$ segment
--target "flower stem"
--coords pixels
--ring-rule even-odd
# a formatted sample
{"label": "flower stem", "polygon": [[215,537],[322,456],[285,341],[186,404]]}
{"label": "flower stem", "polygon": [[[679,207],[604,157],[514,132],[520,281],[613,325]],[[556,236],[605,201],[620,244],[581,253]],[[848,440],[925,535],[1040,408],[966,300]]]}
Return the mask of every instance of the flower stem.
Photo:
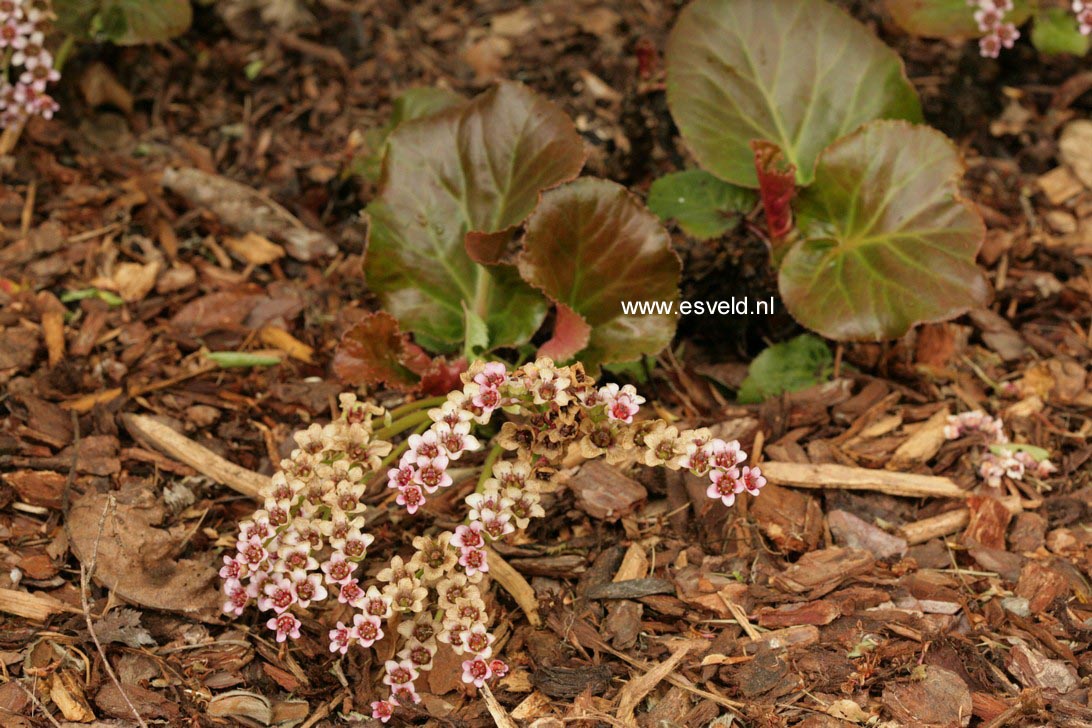
{"label": "flower stem", "polygon": [[476,488],[476,492],[480,493],[484,491],[485,482],[492,476],[492,468],[496,461],[501,457],[504,452],[504,448],[495,444],[487,456],[482,466],[482,471]]}
{"label": "flower stem", "polygon": [[[408,449],[409,445],[408,438],[393,448],[389,454],[381,460],[380,466],[375,471],[375,476],[367,484],[368,491],[385,476],[387,468],[396,460]],[[415,434],[419,434],[425,431],[431,424],[431,422],[422,422],[415,431]]]}
{"label": "flower stem", "polygon": [[67,58],[70,54],[74,47],[76,42],[76,36],[69,34],[65,38],[56,52],[54,59],[53,67],[58,73],[61,72],[63,66]]}
{"label": "flower stem", "polygon": [[447,399],[447,395],[442,395],[406,403],[388,411],[388,414],[393,421],[408,414],[421,409],[430,408],[442,405]]}
{"label": "flower stem", "polygon": [[379,439],[388,440],[395,436],[400,434],[423,423],[431,422],[427,411],[418,411],[393,421],[389,426],[378,430],[373,433],[373,439]]}

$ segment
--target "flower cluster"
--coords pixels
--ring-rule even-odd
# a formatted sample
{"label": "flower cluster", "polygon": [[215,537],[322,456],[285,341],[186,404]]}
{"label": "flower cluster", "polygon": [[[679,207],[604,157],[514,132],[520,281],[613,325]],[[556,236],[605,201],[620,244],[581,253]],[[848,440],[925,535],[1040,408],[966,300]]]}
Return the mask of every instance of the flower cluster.
{"label": "flower cluster", "polygon": [[[739,493],[758,494],[765,481],[758,467],[746,467],[739,443],[712,437],[709,429],[679,430],[661,420],[639,420],[643,399],[632,385],[598,387],[579,364],[559,367],[545,357],[511,371],[501,363],[475,363],[463,375],[463,386],[439,402],[410,403],[390,412],[342,394],[342,415],[329,425],[315,425],[294,435],[297,445],[263,493],[263,507],[241,525],[234,554],[223,557],[224,611],[238,616],[251,604],[270,614],[267,623],[279,642],[300,637],[300,612],[333,595],[352,618],[336,622],[328,634],[330,652],[344,654],[355,645],[367,648],[390,634],[398,651],[383,665],[383,681],[390,695],[371,704],[373,717],[386,723],[398,707],[421,702],[415,681],[431,668],[442,643],[462,658],[462,680],[479,687],[508,670],[495,656],[485,599],[491,542],[503,540],[546,514],[542,499],[563,457],[568,453],[691,471],[710,480],[708,496],[731,506]],[[413,515],[437,492],[454,484],[452,464],[482,447],[473,428],[489,423],[498,411],[506,416],[473,492],[465,497],[466,519],[453,530],[413,538],[414,553],[408,560],[396,555],[365,588],[361,565],[374,538],[365,532],[363,501],[368,485],[384,478],[395,502]],[[388,438],[416,428],[396,449]]]}
{"label": "flower cluster", "polygon": [[1014,24],[1005,20],[1006,16],[1013,8],[1013,0],[968,0],[968,4],[975,8],[974,17],[980,31],[985,33],[979,41],[980,52],[983,57],[997,58],[1002,49],[1011,49],[1021,34]]}
{"label": "flower cluster", "polygon": [[1086,0],[1073,0],[1072,9],[1076,16],[1079,28],[1079,32],[1084,35],[1092,35],[1092,1]]}
{"label": "flower cluster", "polygon": [[707,428],[680,431],[675,427],[660,421],[654,421],[638,436],[645,446],[644,459],[645,464],[662,466],[677,470],[684,467],[699,476],[708,476],[710,483],[707,489],[707,495],[714,500],[721,500],[725,506],[733,506],[737,495],[745,491],[756,497],[767,482],[759,467],[740,466],[748,456],[741,450],[739,441],[727,441],[714,437]]}
{"label": "flower cluster", "polygon": [[326,426],[316,424],[293,435],[298,445],[265,490],[263,507],[241,524],[234,555],[226,555],[220,574],[226,599],[223,611],[237,616],[254,601],[260,610],[272,613],[266,625],[275,632],[277,641],[299,637],[300,621],[291,609],[303,609],[335,592],[339,601],[363,610],[349,632],[352,641],[366,646],[383,636],[370,628],[376,610],[386,614],[390,606],[381,609],[376,599],[383,602],[388,597],[362,591],[354,575],[374,537],[363,532],[364,495],[367,475],[375,471],[392,448],[389,442],[373,438],[372,418],[384,411],[371,405],[357,402],[354,395],[341,395],[342,417]]}
{"label": "flower cluster", "polygon": [[50,120],[59,107],[55,100],[45,92],[47,85],[58,81],[60,77],[51,54],[44,46],[44,39],[49,23],[49,13],[29,0],[0,0],[0,47],[4,53],[4,72],[0,77],[0,126],[6,127],[23,122],[30,116],[39,115]]}
{"label": "flower cluster", "polygon": [[[412,541],[416,552],[407,563],[397,555],[376,578],[386,584],[378,595],[388,607],[387,613],[370,615],[377,619],[395,617],[394,625],[402,646],[394,659],[385,662],[383,682],[391,690],[388,698],[372,702],[372,716],[385,723],[397,706],[421,702],[414,683],[421,673],[432,669],[434,657],[441,643],[447,643],[456,654],[467,658],[462,664],[462,680],[480,688],[488,679],[505,675],[507,665],[493,656],[494,637],[488,630],[489,615],[481,592],[483,571],[465,567],[457,553],[472,541],[465,538],[464,525],[455,534],[445,531],[435,536],[418,536]],[[354,629],[340,623],[330,633],[332,651],[336,643],[343,653],[352,642]]]}
{"label": "flower cluster", "polygon": [[992,487],[1000,487],[1003,477],[1021,481],[1026,473],[1039,478],[1045,478],[1057,470],[1047,457],[1037,458],[1029,451],[1018,446],[1011,445],[1008,436],[1004,433],[1002,421],[981,411],[969,411],[950,417],[944,431],[946,438],[950,440],[977,433],[983,435],[989,448],[980,461],[979,474]]}

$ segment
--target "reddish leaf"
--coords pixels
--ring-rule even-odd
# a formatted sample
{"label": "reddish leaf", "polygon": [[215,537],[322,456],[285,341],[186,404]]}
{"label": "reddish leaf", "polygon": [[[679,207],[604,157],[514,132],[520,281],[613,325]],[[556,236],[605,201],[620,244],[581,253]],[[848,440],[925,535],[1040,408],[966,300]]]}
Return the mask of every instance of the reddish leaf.
{"label": "reddish leaf", "polygon": [[354,386],[383,384],[404,392],[415,392],[426,388],[430,390],[447,386],[457,380],[458,370],[452,375],[452,368],[458,369],[459,364],[450,365],[443,359],[434,359],[418,346],[410,342],[408,336],[400,331],[397,321],[388,313],[380,311],[369,314],[343,334],[333,361],[334,372],[343,381]]}
{"label": "reddish leaf", "polygon": [[792,215],[791,202],[796,192],[795,180],[796,170],[795,166],[786,160],[780,148],[774,143],[761,140],[752,140],[750,144],[754,154],[754,162],[771,242],[771,246],[776,258],[780,257],[778,244],[792,229]]}
{"label": "reddish leaf", "polygon": [[553,334],[552,338],[541,346],[538,352],[539,356],[545,356],[559,362],[570,360],[588,345],[592,329],[582,316],[563,303],[556,303],[556,315]]}
{"label": "reddish leaf", "polygon": [[[661,351],[673,338],[678,315],[673,309],[678,293],[681,264],[660,221],[626,189],[612,182],[593,178],[583,178],[545,192],[528,222],[524,248],[517,261],[522,278],[579,314],[592,327],[588,345],[578,358],[593,371],[602,363],[634,360]],[[625,300],[664,302],[666,312],[626,313],[621,306]]]}

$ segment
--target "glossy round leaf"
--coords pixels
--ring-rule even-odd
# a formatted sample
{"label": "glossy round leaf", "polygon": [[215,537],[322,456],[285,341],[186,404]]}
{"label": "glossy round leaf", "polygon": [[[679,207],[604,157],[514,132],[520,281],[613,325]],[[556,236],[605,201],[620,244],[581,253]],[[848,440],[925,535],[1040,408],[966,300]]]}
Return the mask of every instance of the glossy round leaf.
{"label": "glossy round leaf", "polygon": [[757,200],[754,191],[725,182],[703,170],[692,169],[665,175],[654,181],[649,190],[648,207],[663,220],[674,219],[685,233],[699,240],[705,240],[722,235],[736,226],[742,216],[755,206]]}
{"label": "glossy round leaf", "polygon": [[521,223],[536,205],[540,191],[576,176],[584,163],[583,143],[566,114],[522,85],[504,82],[468,103],[431,116],[399,124],[388,138],[379,197],[367,207],[370,223],[366,271],[370,286],[403,327],[429,346],[451,349],[462,341],[467,324],[464,306],[486,323],[491,348],[526,342],[543,322],[548,303],[508,266],[481,266],[467,254],[466,241],[469,232],[498,233]]}
{"label": "glossy round leaf", "polygon": [[868,121],[880,118],[921,119],[920,103],[897,54],[879,41],[866,27],[824,0],[696,0],[681,13],[667,46],[668,103],[682,136],[704,169],[729,182],[749,187],[758,186],[750,142],[757,139],[772,142],[782,149],[788,163],[796,166],[798,183],[810,183],[816,158],[827,145]]}
{"label": "glossy round leaf", "polygon": [[785,307],[801,324],[828,337],[841,340],[877,340],[900,337],[914,324],[950,319],[987,301],[990,289],[974,260],[984,237],[984,224],[972,205],[959,196],[958,184],[963,167],[953,143],[936,130],[903,122],[875,121],[829,147],[818,160],[814,184],[802,191],[795,206],[800,240],[784,257],[778,278]]}
{"label": "glossy round leaf", "polygon": [[591,328],[588,346],[576,357],[593,369],[606,362],[628,361],[661,351],[673,338],[677,319],[676,313],[625,314],[622,301],[664,302],[676,308],[681,265],[670,244],[670,237],[658,219],[622,186],[603,179],[583,178],[544,193],[539,205],[528,220],[524,245],[517,264],[524,279],[583,318]]}

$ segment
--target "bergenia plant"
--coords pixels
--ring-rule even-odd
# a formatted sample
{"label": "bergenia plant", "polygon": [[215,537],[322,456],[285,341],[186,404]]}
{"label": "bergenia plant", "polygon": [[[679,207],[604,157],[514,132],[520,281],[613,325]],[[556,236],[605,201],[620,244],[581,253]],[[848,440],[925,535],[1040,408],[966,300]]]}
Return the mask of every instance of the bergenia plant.
{"label": "bergenia plant", "polygon": [[57,15],[57,27],[74,39],[80,41],[106,41],[119,45],[131,45],[164,42],[183,33],[190,27],[192,20],[192,8],[189,0],[51,0]]}
{"label": "bergenia plant", "polygon": [[997,58],[1004,50],[1012,48],[1021,36],[1019,27],[1030,21],[1030,41],[1037,50],[1047,54],[1067,54],[1081,56],[1087,54],[1092,43],[1092,3],[1087,0],[886,0],[887,10],[898,25],[911,34],[927,37],[948,38],[978,38],[979,53],[984,57]]}
{"label": "bergenia plant", "polygon": [[0,0],[0,47],[3,51],[3,72],[0,76],[0,128],[19,127],[34,115],[50,119],[60,106],[47,92],[47,87],[61,78],[55,65],[53,55],[45,46],[52,16],[46,5],[30,0]]}
{"label": "bergenia plant", "polygon": [[[341,396],[341,416],[329,425],[315,424],[295,435],[297,446],[265,489],[263,506],[240,526],[235,552],[223,557],[224,612],[239,616],[252,605],[269,616],[261,619],[279,642],[300,638],[304,609],[313,614],[324,602],[335,601],[350,608],[352,616],[329,625],[327,636],[331,653],[368,648],[387,636],[395,641],[394,658],[384,661],[382,680],[390,694],[372,704],[373,717],[386,722],[397,707],[420,702],[416,681],[429,670],[442,643],[461,656],[462,681],[479,687],[508,669],[497,653],[484,598],[489,587],[491,543],[510,538],[546,514],[542,499],[566,454],[687,470],[708,479],[707,495],[729,507],[743,491],[757,496],[766,482],[758,467],[747,467],[739,442],[715,439],[707,429],[680,429],[659,419],[642,419],[640,405],[645,402],[632,385],[598,387],[581,365],[557,366],[546,357],[513,370],[498,362],[477,362],[461,375],[462,386],[444,397],[410,403],[389,412],[346,393]],[[374,538],[368,533],[365,498],[384,482],[391,493],[384,505],[415,514],[441,490],[462,486],[453,471],[480,470],[475,488],[464,498],[465,520],[452,531],[429,529],[412,538],[413,554],[395,556],[370,579],[366,558]],[[497,433],[484,462],[468,465],[487,444],[478,438],[490,422]]]}
{"label": "bergenia plant", "polygon": [[[825,0],[696,0],[681,12],[666,49],[668,105],[686,144],[706,173],[716,178],[719,189],[698,199],[718,199],[720,218],[745,210],[749,196],[731,193],[729,188],[757,188],[766,213],[768,240],[784,306],[802,325],[838,340],[877,340],[901,337],[915,324],[949,319],[986,302],[990,288],[974,260],[986,232],[979,214],[958,192],[963,167],[955,146],[939,131],[920,125],[920,104],[899,57],[852,17]],[[661,187],[657,195],[682,202],[692,196]]]}
{"label": "bergenia plant", "polygon": [[988,447],[979,460],[979,475],[992,487],[1000,487],[1003,476],[1014,480],[1021,480],[1027,475],[1042,479],[1056,472],[1057,468],[1049,459],[1049,454],[1045,449],[1030,445],[1012,443],[1004,430],[1002,421],[978,410],[950,416],[944,431],[945,437],[950,440],[966,437],[976,437]]}
{"label": "bergenia plant", "polygon": [[[601,363],[631,361],[661,351],[675,334],[676,314],[624,315],[620,303],[637,291],[657,300],[677,300],[681,266],[665,229],[638,199],[614,182],[588,177],[576,179],[586,159],[583,143],[571,120],[560,109],[518,83],[504,82],[468,102],[450,93],[419,91],[395,107],[397,121],[371,135],[373,173],[376,157],[382,157],[378,194],[366,209],[369,226],[365,271],[370,288],[404,332],[413,332],[415,345],[433,352],[461,355],[468,361],[497,348],[524,346],[544,327],[551,305],[555,312],[552,331],[540,352],[562,362],[577,357],[594,372]],[[407,391],[428,376],[427,366],[412,348],[397,344],[394,354],[375,345],[375,328],[390,328],[375,317],[371,315],[344,336],[333,368],[344,381],[358,386],[379,380]]]}

